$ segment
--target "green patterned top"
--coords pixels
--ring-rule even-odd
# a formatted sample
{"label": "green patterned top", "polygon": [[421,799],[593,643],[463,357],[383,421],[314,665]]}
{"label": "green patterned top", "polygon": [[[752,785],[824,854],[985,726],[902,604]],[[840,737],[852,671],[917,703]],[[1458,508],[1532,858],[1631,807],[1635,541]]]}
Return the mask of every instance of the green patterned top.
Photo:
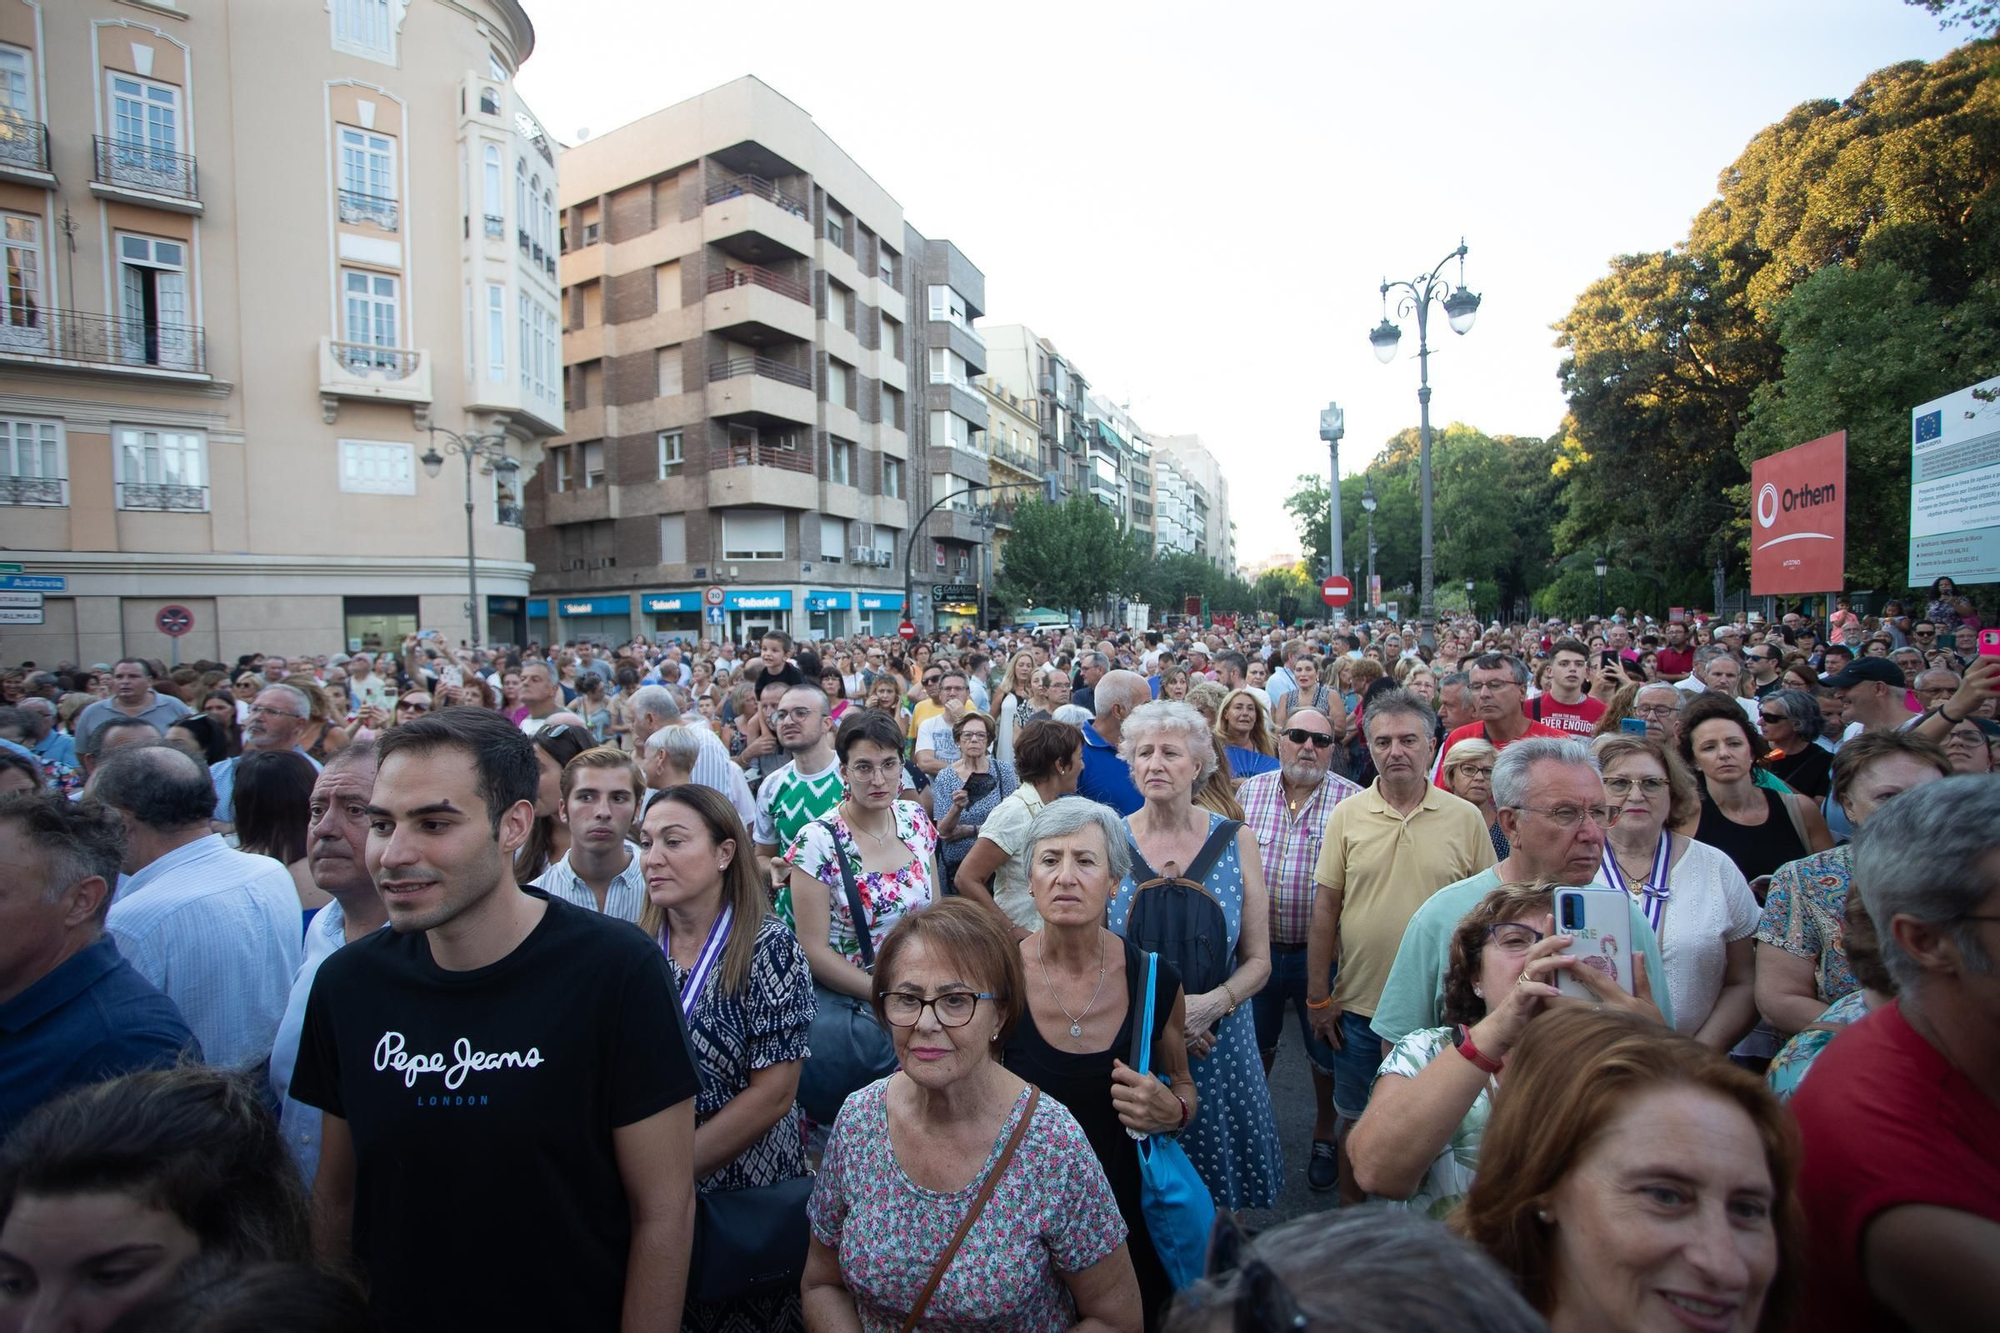
{"label": "green patterned top", "polygon": [[[1415,1193],[1407,1201],[1389,1201],[1394,1205],[1440,1220],[1452,1212],[1470,1191],[1476,1175],[1479,1147],[1491,1110],[1492,1083],[1489,1079],[1487,1088],[1480,1092],[1446,1145],[1427,1170]],[[1413,1030],[1396,1043],[1380,1065],[1377,1078],[1392,1075],[1414,1079],[1429,1063],[1457,1045],[1457,1030],[1451,1026]]]}
{"label": "green patterned top", "polygon": [[[793,761],[770,774],[759,787],[754,841],[759,845],[776,848],[780,856],[788,851],[805,825],[830,813],[844,797],[844,786],[837,759],[819,773],[801,774]],[[795,928],[789,883],[779,887],[774,897],[774,912],[787,927]]]}

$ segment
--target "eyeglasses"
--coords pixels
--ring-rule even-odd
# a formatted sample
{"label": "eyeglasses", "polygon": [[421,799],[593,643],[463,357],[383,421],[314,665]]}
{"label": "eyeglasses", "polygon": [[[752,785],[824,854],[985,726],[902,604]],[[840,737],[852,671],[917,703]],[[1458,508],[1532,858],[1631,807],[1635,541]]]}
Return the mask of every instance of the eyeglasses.
{"label": "eyeglasses", "polygon": [[1635,716],[1656,719],[1672,716],[1678,713],[1678,707],[1671,705],[1637,705],[1632,710]]}
{"label": "eyeglasses", "polygon": [[1470,777],[1490,779],[1494,770],[1491,765],[1477,765],[1469,763],[1455,766],[1452,771]]}
{"label": "eyeglasses", "polygon": [[1487,939],[1504,952],[1511,954],[1522,954],[1546,937],[1543,932],[1531,926],[1517,922],[1498,922],[1488,925]]}
{"label": "eyeglasses", "polygon": [[1650,777],[1639,779],[1621,777],[1604,779],[1604,785],[1608,793],[1622,797],[1629,794],[1636,785],[1648,798],[1669,790],[1670,783],[1666,778]]}
{"label": "eyeglasses", "polygon": [[429,711],[430,705],[419,701],[411,700],[403,700],[398,703],[399,710],[423,712]]}
{"label": "eyeglasses", "polygon": [[1986,740],[1984,732],[1978,728],[1968,727],[1960,729],[1954,729],[1947,733],[1946,744],[1956,743],[1971,746],[1985,746]]}
{"label": "eyeglasses", "polygon": [[863,761],[846,764],[847,773],[865,782],[877,777],[900,773],[901,765],[894,761],[886,761],[879,764]]}
{"label": "eyeglasses", "polygon": [[790,709],[774,709],[771,716],[775,721],[782,722],[794,720],[806,721],[817,715],[819,710],[808,705]]}
{"label": "eyeglasses", "polygon": [[252,705],[247,710],[250,716],[298,717],[298,715],[282,708],[265,705]]}
{"label": "eyeglasses", "polygon": [[1601,827],[1608,828],[1616,823],[1622,812],[1616,807],[1601,806],[1581,807],[1564,805],[1555,807],[1543,807],[1523,806],[1515,809],[1543,814],[1558,827],[1565,830],[1574,830],[1580,827],[1586,817]]}
{"label": "eyeglasses", "polygon": [[893,991],[882,996],[884,1015],[891,1024],[900,1027],[915,1027],[925,1007],[930,1007],[939,1025],[948,1028],[962,1027],[970,1021],[976,1010],[978,1001],[997,999],[994,994],[985,992],[951,991],[927,998],[915,992]]}
{"label": "eyeglasses", "polygon": [[1329,749],[1335,742],[1335,738],[1332,734],[1298,728],[1288,728],[1282,734],[1285,739],[1296,745],[1305,745],[1309,743],[1320,749]]}
{"label": "eyeglasses", "polygon": [[941,676],[928,676],[923,678],[921,683],[928,686],[937,684],[941,681]]}
{"label": "eyeglasses", "polygon": [[1913,637],[1922,637],[1926,638],[1935,637],[1936,633],[1935,629],[1923,629],[1919,628],[1912,631]]}
{"label": "eyeglasses", "polygon": [[1475,694],[1482,693],[1497,692],[1507,689],[1518,689],[1522,686],[1512,678],[1500,680],[1476,681],[1470,684],[1470,691]]}

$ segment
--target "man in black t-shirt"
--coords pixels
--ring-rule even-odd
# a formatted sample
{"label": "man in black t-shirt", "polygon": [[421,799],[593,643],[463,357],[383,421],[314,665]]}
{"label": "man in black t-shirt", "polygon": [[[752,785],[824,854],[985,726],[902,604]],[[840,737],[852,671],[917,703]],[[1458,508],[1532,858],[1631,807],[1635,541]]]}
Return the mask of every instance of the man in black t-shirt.
{"label": "man in black t-shirt", "polygon": [[698,1081],[663,952],[627,923],[590,913],[514,884],[511,860],[531,828],[539,771],[531,741],[496,712],[450,709],[388,731],[380,743],[366,858],[393,928],[352,943],[326,959],[311,988],[291,1096],[324,1111],[321,1157],[314,1189],[314,1241],[324,1256],[356,1258],[385,1330],[676,1328],[681,1316],[693,1222],[692,1146]]}

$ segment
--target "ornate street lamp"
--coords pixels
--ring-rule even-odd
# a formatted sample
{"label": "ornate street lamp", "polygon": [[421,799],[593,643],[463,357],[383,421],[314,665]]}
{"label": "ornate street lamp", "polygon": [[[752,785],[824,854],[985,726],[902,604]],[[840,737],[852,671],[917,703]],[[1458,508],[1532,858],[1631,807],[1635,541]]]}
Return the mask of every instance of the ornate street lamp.
{"label": "ornate street lamp", "polygon": [[1375,581],[1375,562],[1377,546],[1373,533],[1373,515],[1378,506],[1378,501],[1372,489],[1372,479],[1364,472],[1364,491],[1361,502],[1362,508],[1367,516],[1368,582],[1364,597],[1364,605],[1372,611],[1374,607],[1372,600]]}
{"label": "ornate street lamp", "polygon": [[1596,558],[1594,565],[1594,570],[1598,585],[1598,620],[1602,620],[1605,614],[1605,581],[1609,567],[1608,559],[1601,555]]}
{"label": "ornate street lamp", "polygon": [[1337,458],[1338,444],[1344,433],[1344,413],[1337,403],[1330,401],[1320,415],[1319,436],[1328,445],[1330,464],[1330,488],[1329,567],[1332,573],[1344,574],[1344,557],[1342,549],[1342,516],[1340,500],[1340,481]]}
{"label": "ornate street lamp", "polygon": [[[483,459],[491,470],[504,474],[517,473],[521,464],[505,453],[507,438],[504,433],[467,437],[439,427],[430,427],[431,444],[420,459],[427,475],[434,479],[439,476],[447,453],[462,455],[465,460],[465,482],[464,503],[466,518],[469,640],[472,647],[480,647],[482,617],[478,600],[475,533],[475,507],[472,476],[474,458]],[[444,453],[439,452],[436,438],[445,436]]]}

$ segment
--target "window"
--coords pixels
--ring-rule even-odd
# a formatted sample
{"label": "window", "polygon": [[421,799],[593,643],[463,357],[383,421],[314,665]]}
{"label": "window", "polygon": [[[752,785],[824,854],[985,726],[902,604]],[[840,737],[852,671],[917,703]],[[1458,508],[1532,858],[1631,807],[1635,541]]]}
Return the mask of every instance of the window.
{"label": "window", "polygon": [[388,368],[397,364],[398,330],[398,279],[392,275],[344,268],[342,274],[345,347],[342,358],[350,368],[369,366]]}
{"label": "window", "polygon": [[832,405],[844,407],[852,407],[852,373],[850,368],[838,360],[829,358],[828,365],[827,392],[827,401]]}
{"label": "window", "polygon": [[504,304],[505,288],[498,284],[488,284],[486,288],[486,333],[488,378],[490,382],[504,383],[506,378],[506,361]]}
{"label": "window", "polygon": [[494,486],[494,512],[493,521],[497,524],[520,528],[524,526],[524,513],[520,498],[520,482],[518,473],[501,472],[496,470],[493,476]]}
{"label": "window", "polygon": [[499,82],[506,82],[510,76],[507,68],[494,52],[488,50],[489,72],[487,76]]}
{"label": "window", "polygon": [[559,446],[547,449],[547,455],[551,465],[550,480],[550,489],[555,492],[562,492],[570,489],[570,446]]}
{"label": "window", "polygon": [[882,462],[882,494],[884,498],[897,499],[903,498],[903,464],[901,460],[885,457]]}
{"label": "window", "polygon": [[902,391],[885,384],[881,387],[882,401],[882,420],[899,431],[906,430],[903,403],[904,395]]}
{"label": "window", "polygon": [[603,441],[591,441],[580,445],[580,460],[584,489],[593,489],[601,486],[605,483],[604,464],[605,457]]}
{"label": "window", "polygon": [[947,349],[939,347],[928,348],[929,372],[930,383],[944,383],[949,381],[949,353]]}
{"label": "window", "polygon": [[820,522],[820,554],[823,561],[832,564],[838,564],[844,561],[847,547],[848,531],[848,521],[828,516],[822,516]]}
{"label": "window", "polygon": [[122,234],[118,236],[119,260],[119,350],[122,363],[184,369],[194,368],[197,352],[195,332],[187,322],[186,248],[183,242]]}
{"label": "window", "polygon": [[387,62],[394,62],[394,33],[391,15],[392,0],[333,0],[333,40],[336,48]]}
{"label": "window", "polygon": [[684,360],[681,347],[676,345],[659,349],[657,353],[657,368],[658,394],[663,397],[678,395],[684,393]]}
{"label": "window", "polygon": [[505,228],[502,160],[500,150],[496,145],[488,144],[483,149],[482,160],[484,235],[489,238],[504,239]]}
{"label": "window", "polygon": [[208,511],[204,438],[196,433],[118,427],[114,430],[117,446],[114,456],[117,507],[124,510]]}
{"label": "window", "polygon": [[777,511],[739,510],[722,513],[723,559],[730,560],[784,559],[784,513]]}
{"label": "window", "polygon": [[928,287],[929,303],[929,316],[931,320],[947,322],[966,328],[970,328],[964,300],[955,290],[943,285],[932,285]]}
{"label": "window", "polygon": [[60,506],[66,504],[66,460],[62,427],[59,422],[33,419],[0,418],[0,505],[39,505]]}
{"label": "window", "polygon": [[663,565],[682,564],[687,562],[686,539],[686,515],[677,513],[659,515],[660,553],[659,563]]}
{"label": "window", "polygon": [[557,316],[521,291],[517,294],[518,328],[520,343],[521,381],[528,391],[545,402],[553,402],[562,390],[562,375],[557,345],[559,332]]}
{"label": "window", "polygon": [[879,250],[879,275],[881,280],[893,287],[895,283],[895,253],[886,245],[880,245]]}
{"label": "window", "polygon": [[897,362],[906,361],[904,345],[904,327],[901,322],[885,314],[882,318],[882,345]]}
{"label": "window", "polygon": [[339,198],[339,216],[343,223],[369,222],[389,231],[398,230],[393,144],[389,137],[341,125],[339,132],[340,189]]}
{"label": "window", "polygon": [[179,88],[116,72],[108,72],[112,147],[106,165],[113,184],[181,196],[191,196],[193,184],[186,161],[181,157]]}
{"label": "window", "polygon": [[855,444],[838,437],[829,437],[829,465],[828,480],[834,484],[854,485]]}
{"label": "window", "polygon": [[850,317],[850,306],[851,294],[845,287],[829,280],[827,287],[827,322],[839,328],[851,328]]}
{"label": "window", "polygon": [[529,230],[533,224],[525,158],[517,156],[515,187],[516,206],[515,213],[519,249],[524,253],[528,252],[530,244]]}
{"label": "window", "polygon": [[17,119],[38,120],[32,80],[32,60],[29,52],[17,47],[0,45],[0,110],[11,112]]}
{"label": "window", "polygon": [[0,262],[4,263],[4,310],[0,310],[0,348],[19,350],[48,350],[48,331],[44,321],[40,275],[39,219],[13,214],[0,214]]}
{"label": "window", "polygon": [[948,411],[934,411],[930,414],[931,446],[946,446],[969,450],[971,446],[971,429],[966,419]]}
{"label": "window", "polygon": [[829,244],[837,249],[845,249],[847,218],[838,207],[829,200],[826,213],[826,238]]}
{"label": "window", "polygon": [[664,479],[679,475],[684,461],[684,439],[682,430],[661,431],[657,436],[659,467],[659,478]]}
{"label": "window", "polygon": [[341,440],[339,444],[340,469],[339,490],[351,493],[395,495],[414,495],[416,491],[414,477],[414,449],[406,443],[351,440]]}

